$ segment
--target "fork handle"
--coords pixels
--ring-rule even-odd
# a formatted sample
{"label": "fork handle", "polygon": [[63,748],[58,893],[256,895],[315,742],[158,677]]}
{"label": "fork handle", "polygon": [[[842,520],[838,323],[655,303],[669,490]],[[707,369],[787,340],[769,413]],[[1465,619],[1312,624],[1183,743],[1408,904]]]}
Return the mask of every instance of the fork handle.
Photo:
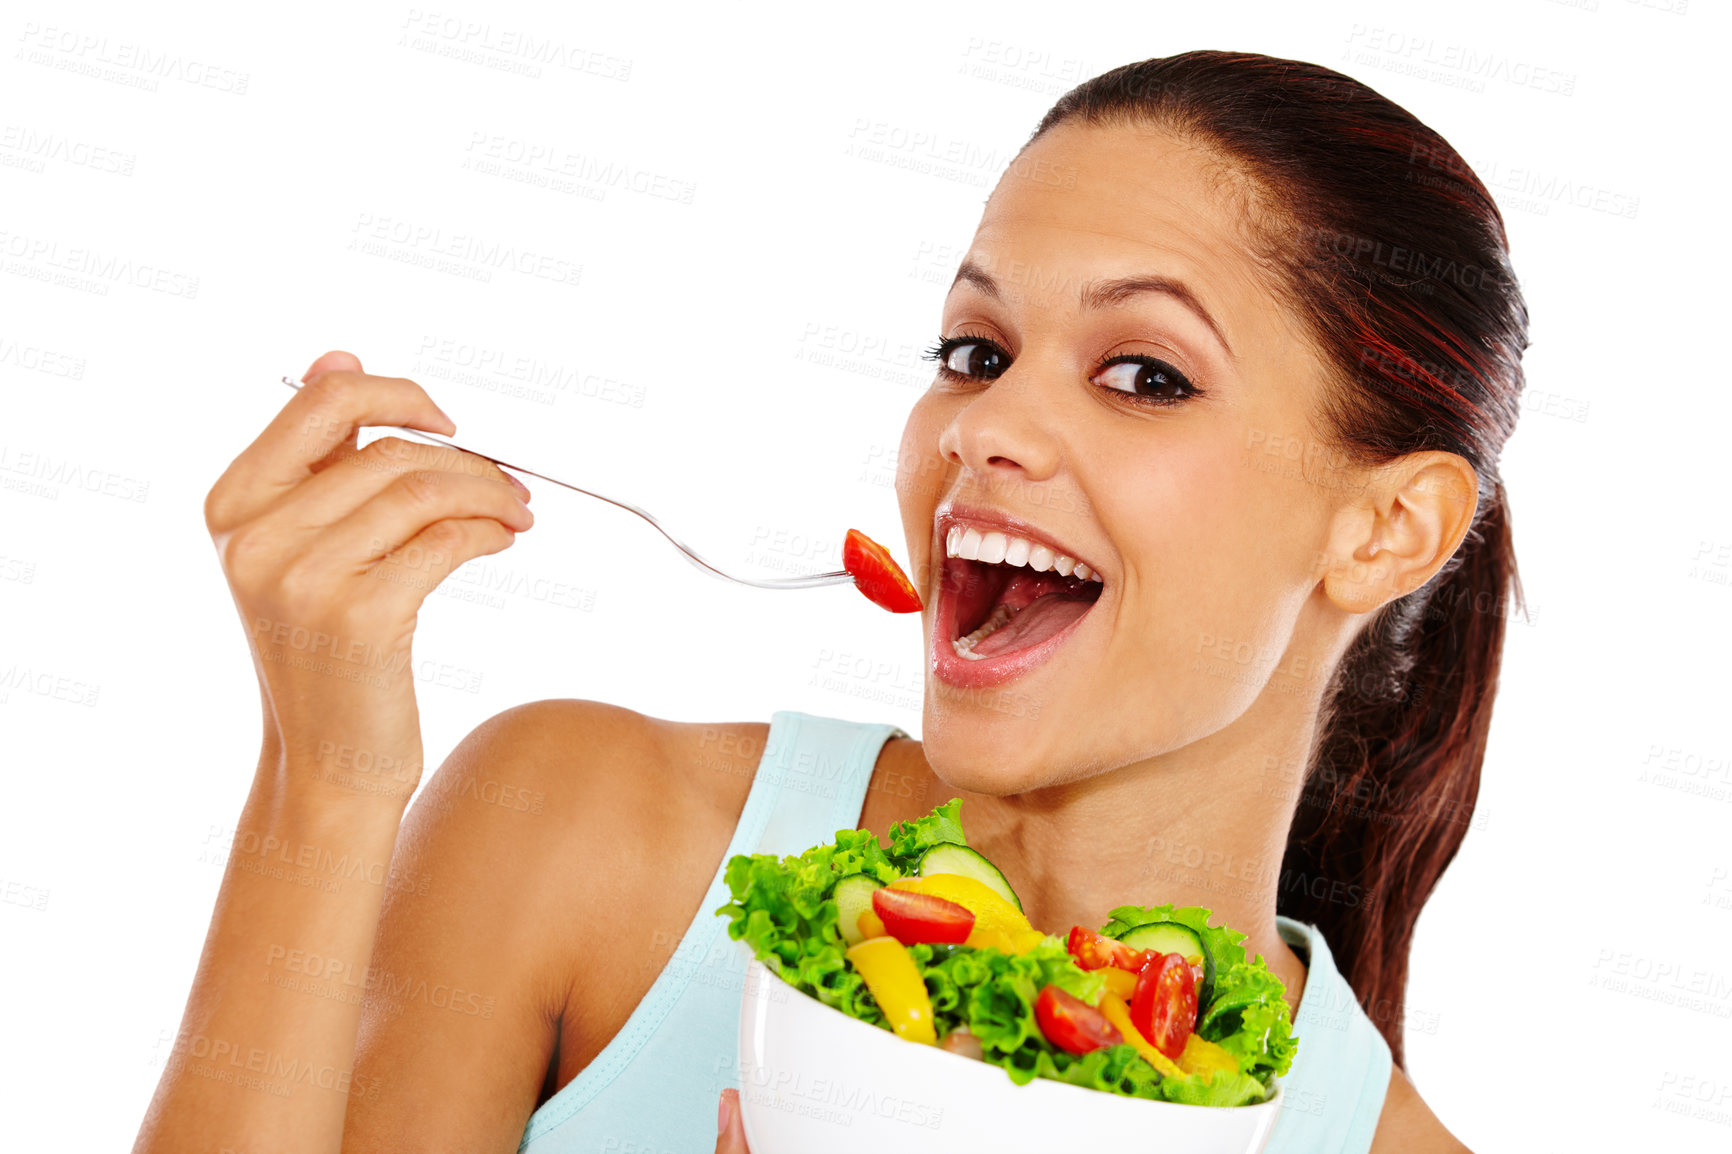
{"label": "fork handle", "polygon": [[[570,483],[458,444],[437,434],[401,426],[367,426],[387,429],[432,444],[471,454],[507,469],[557,485],[626,510],[645,520],[675,546],[693,566],[723,580],[758,588],[777,589],[813,588],[853,581],[852,576],[844,570],[784,578],[743,578],[713,566],[670,532],[652,515],[638,506]],[[282,383],[298,391],[303,387],[302,383],[285,374]]]}

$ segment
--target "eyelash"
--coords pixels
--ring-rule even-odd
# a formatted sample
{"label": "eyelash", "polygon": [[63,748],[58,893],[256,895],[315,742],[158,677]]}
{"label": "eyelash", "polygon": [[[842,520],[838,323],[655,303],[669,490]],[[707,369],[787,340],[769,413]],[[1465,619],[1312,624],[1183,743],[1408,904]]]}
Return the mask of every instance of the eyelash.
{"label": "eyelash", "polygon": [[[1102,386],[1103,390],[1134,403],[1158,407],[1170,407],[1203,395],[1203,391],[1173,365],[1159,358],[1144,355],[1122,354],[1117,356],[1104,356],[1095,365],[1090,375],[1091,379],[1111,366],[1122,364],[1135,364],[1162,371],[1173,379],[1182,392],[1176,397],[1158,397]],[[951,369],[948,364],[949,358],[957,349],[970,345],[980,345],[1010,361],[1009,353],[997,342],[988,337],[960,334],[953,337],[939,339],[922,354],[925,359],[936,362],[941,376],[952,381],[978,381],[982,379]]]}

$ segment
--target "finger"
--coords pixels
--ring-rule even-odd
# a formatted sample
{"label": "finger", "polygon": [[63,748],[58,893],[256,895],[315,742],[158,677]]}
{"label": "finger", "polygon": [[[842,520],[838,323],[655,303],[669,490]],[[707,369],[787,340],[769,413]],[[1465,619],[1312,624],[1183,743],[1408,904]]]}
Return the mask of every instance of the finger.
{"label": "finger", "polygon": [[722,1091],[718,1114],[718,1135],[714,1154],[749,1154],[741,1113],[738,1089],[727,1089]]}
{"label": "finger", "polygon": [[455,425],[419,386],[409,379],[380,377],[343,370],[322,371],[293,395],[261,434],[229,466],[207,500],[206,515],[213,532],[221,532],[266,507],[280,495],[312,474],[310,466],[352,442],[357,428],[368,425],[399,425],[447,434],[455,432]]}
{"label": "finger", "polygon": [[304,562],[310,571],[350,570],[359,573],[392,551],[400,548],[434,523],[454,519],[491,518],[514,532],[526,531],[534,522],[533,516],[510,487],[485,477],[434,470],[417,470],[399,475],[373,498],[315,537]]}
{"label": "finger", "polygon": [[[345,351],[333,350],[317,358],[301,378],[303,385],[327,371],[344,371],[360,373],[364,370],[358,357]],[[359,429],[350,432],[344,441],[309,467],[312,472],[316,473],[345,458],[356,450]]]}
{"label": "finger", "polygon": [[333,350],[317,358],[301,378],[304,383],[325,372],[339,370],[360,373],[365,371],[358,357],[351,353],[339,350]]}
{"label": "finger", "polygon": [[418,471],[438,471],[482,477],[510,488],[520,500],[528,501],[530,492],[521,482],[485,458],[464,451],[385,436],[343,459],[340,467],[326,468],[282,495],[261,518],[302,528],[335,524],[381,493],[401,475]]}
{"label": "finger", "polygon": [[517,534],[492,518],[460,518],[434,522],[375,565],[371,575],[401,592],[400,609],[412,613],[442,580],[459,566],[474,558],[504,551],[515,542]]}

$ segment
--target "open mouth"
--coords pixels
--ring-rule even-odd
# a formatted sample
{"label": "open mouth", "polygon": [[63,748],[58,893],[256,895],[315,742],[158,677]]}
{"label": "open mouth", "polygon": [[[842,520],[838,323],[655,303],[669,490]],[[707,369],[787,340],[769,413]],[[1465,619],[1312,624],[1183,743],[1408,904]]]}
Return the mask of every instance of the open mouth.
{"label": "open mouth", "polygon": [[[1086,565],[1044,543],[1006,532],[953,523],[947,530],[939,596],[941,604],[935,627],[934,648],[942,665],[972,681],[971,671],[958,668],[953,661],[1017,665],[1016,673],[1041,661],[1092,608],[1105,589],[1101,577]],[[1019,655],[1026,659],[1012,663],[1000,660]]]}

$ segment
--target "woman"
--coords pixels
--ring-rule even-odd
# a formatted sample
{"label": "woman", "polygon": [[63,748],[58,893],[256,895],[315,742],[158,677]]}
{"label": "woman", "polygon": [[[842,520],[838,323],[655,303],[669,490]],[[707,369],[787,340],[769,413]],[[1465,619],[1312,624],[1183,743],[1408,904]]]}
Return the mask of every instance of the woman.
{"label": "woman", "polygon": [[[256,655],[265,719],[263,751],[177,1043],[136,1148],[671,1150],[701,1149],[712,1095],[722,1093],[716,1150],[744,1150],[731,1060],[740,950],[719,935],[719,864],[734,851],[795,852],[848,824],[879,831],[959,794],[970,839],[1013,878],[1037,927],[1095,926],[1126,900],[1206,905],[1266,957],[1296,1006],[1300,1049],[1270,1152],[1460,1149],[1401,1073],[1400,1011],[1414,920],[1462,837],[1477,789],[1515,566],[1497,460],[1517,417],[1526,321],[1494,203],[1453,149],[1400,108],[1327,68],[1257,56],[1198,52],[1124,67],[1087,82],[1055,105],[995,190],[944,307],[937,377],[906,423],[897,491],[928,644],[923,744],[884,727],[778,713],[771,724],[678,725],[588,701],[538,701],[490,719],[458,746],[403,826],[404,804],[422,775],[420,731],[407,656],[420,601],[457,564],[505,548],[532,523],[523,486],[479,458],[387,438],[356,452],[356,427],[395,423],[450,434],[454,426],[413,382],[366,375],[352,356],[333,352],[211,490],[205,512]],[[293,863],[352,862],[337,887],[306,885]],[[502,797],[535,798],[534,822]]]}

